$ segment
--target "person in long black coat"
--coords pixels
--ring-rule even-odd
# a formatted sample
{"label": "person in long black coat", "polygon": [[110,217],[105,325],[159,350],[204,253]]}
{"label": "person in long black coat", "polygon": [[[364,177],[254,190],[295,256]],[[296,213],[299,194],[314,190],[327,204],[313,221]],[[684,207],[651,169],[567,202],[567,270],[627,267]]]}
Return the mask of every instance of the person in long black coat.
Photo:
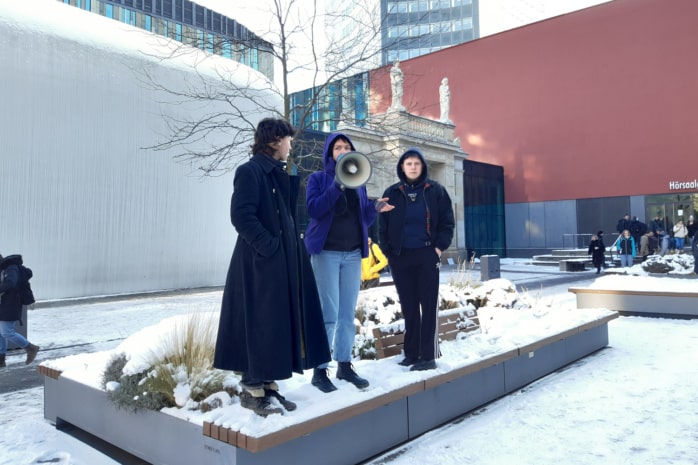
{"label": "person in long black coat", "polygon": [[590,243],[588,249],[588,255],[591,255],[592,259],[592,264],[597,269],[596,273],[599,274],[601,269],[604,265],[605,259],[605,246],[602,239],[603,231],[599,231],[596,235],[592,235]]}
{"label": "person in long black coat", "polygon": [[241,405],[263,416],[283,412],[270,401],[276,397],[288,411],[294,409],[296,405],[281,396],[274,381],[291,377],[293,372],[299,373],[331,360],[316,284],[308,256],[295,224],[295,207],[299,184],[298,176],[288,176],[285,168],[294,128],[284,119],[266,118],[260,122],[256,130],[252,158],[236,169],[231,206],[231,220],[238,234],[224,289],[213,367],[242,373]]}

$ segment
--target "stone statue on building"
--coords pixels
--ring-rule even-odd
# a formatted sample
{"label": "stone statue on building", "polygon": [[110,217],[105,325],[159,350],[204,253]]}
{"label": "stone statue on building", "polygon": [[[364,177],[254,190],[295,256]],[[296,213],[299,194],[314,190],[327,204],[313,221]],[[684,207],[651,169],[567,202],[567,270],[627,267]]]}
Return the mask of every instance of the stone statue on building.
{"label": "stone statue on building", "polygon": [[399,67],[399,59],[394,64],[390,71],[390,75],[392,96],[392,100],[390,108],[391,110],[400,111],[404,111],[405,109],[402,104],[403,88],[403,73]]}
{"label": "stone statue on building", "polygon": [[448,78],[442,78],[441,84],[439,88],[440,104],[440,121],[446,123],[452,123],[449,117],[450,105],[450,91],[448,83]]}

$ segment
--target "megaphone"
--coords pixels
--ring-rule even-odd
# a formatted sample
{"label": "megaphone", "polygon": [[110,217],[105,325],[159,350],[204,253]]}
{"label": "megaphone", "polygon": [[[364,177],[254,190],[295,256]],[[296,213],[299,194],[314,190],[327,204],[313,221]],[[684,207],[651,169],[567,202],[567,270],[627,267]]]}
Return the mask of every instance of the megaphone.
{"label": "megaphone", "polygon": [[352,151],[344,154],[339,157],[335,168],[335,181],[344,188],[355,189],[362,186],[368,182],[372,174],[372,165],[367,156],[359,152]]}

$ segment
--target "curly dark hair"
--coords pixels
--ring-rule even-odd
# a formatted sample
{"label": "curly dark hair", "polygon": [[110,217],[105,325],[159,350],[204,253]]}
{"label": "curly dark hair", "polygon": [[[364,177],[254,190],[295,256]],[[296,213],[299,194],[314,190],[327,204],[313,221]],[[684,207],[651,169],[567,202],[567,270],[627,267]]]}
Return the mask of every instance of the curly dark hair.
{"label": "curly dark hair", "polygon": [[255,131],[254,140],[252,147],[252,154],[260,154],[273,155],[274,150],[269,144],[277,141],[285,137],[294,135],[296,130],[289,122],[281,118],[270,118],[263,118],[258,124]]}

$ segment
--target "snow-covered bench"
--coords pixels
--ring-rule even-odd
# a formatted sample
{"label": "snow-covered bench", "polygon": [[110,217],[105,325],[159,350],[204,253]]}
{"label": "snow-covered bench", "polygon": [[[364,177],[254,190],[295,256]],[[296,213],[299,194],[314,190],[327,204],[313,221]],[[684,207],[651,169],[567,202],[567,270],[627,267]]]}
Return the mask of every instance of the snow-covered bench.
{"label": "snow-covered bench", "polygon": [[[365,391],[360,401],[348,401],[340,395],[320,415],[313,415],[308,407],[292,413],[298,419],[287,424],[275,419],[266,419],[258,424],[236,423],[234,418],[212,419],[199,424],[178,416],[150,410],[135,412],[117,408],[107,397],[106,392],[79,381],[84,374],[76,367],[65,374],[48,362],[43,362],[38,371],[44,376],[44,416],[56,426],[70,424],[87,432],[150,463],[185,465],[204,463],[208,465],[282,465],[301,462],[310,465],[333,463],[358,463],[418,436],[450,420],[518,389],[533,381],[608,345],[608,322],[617,317],[617,313],[596,309],[579,314],[586,315],[576,323],[547,330],[516,345],[499,349],[493,345],[488,353],[428,372],[414,373],[407,371],[404,377],[393,378],[386,388]],[[441,313],[459,315],[463,308]],[[327,402],[317,393],[317,402]],[[301,399],[310,408],[310,400]],[[376,364],[389,363],[377,359]],[[474,314],[467,317],[474,323]]]}

